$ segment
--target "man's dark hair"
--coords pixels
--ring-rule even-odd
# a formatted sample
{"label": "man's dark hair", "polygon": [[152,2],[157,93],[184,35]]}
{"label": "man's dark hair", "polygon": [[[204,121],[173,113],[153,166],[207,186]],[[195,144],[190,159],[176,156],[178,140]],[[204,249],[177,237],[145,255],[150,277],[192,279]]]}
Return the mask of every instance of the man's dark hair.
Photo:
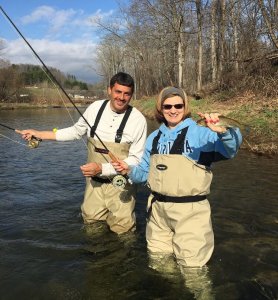
{"label": "man's dark hair", "polygon": [[112,77],[110,81],[110,88],[111,88],[117,83],[124,86],[131,87],[132,91],[133,94],[134,90],[134,79],[128,74],[123,72],[119,72]]}

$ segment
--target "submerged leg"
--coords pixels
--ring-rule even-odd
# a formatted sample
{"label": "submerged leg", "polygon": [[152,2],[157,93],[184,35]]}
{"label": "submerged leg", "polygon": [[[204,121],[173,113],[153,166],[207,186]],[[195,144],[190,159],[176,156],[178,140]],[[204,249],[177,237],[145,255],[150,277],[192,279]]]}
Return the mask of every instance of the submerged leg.
{"label": "submerged leg", "polygon": [[209,267],[205,266],[198,268],[190,267],[186,267],[182,265],[180,265],[180,269],[185,281],[185,287],[194,295],[194,299],[199,300],[214,300],[215,298],[215,294],[214,296],[212,285],[212,281],[209,275],[208,268]]}

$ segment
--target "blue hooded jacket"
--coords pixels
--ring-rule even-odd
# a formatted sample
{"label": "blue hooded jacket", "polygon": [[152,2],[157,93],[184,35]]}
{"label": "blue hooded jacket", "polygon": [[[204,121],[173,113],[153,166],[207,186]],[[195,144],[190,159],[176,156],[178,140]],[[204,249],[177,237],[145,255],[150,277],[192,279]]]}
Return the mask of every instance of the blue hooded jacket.
{"label": "blue hooded jacket", "polygon": [[135,183],[141,183],[146,182],[149,174],[150,155],[153,143],[153,139],[157,136],[159,131],[162,133],[158,141],[158,154],[169,154],[171,148],[175,140],[183,128],[188,127],[188,130],[186,136],[183,155],[188,157],[200,164],[210,167],[212,163],[222,160],[226,160],[234,157],[236,154],[242,142],[242,136],[238,128],[229,128],[226,132],[221,134],[213,131],[206,127],[199,126],[195,121],[190,118],[184,120],[173,129],[168,128],[165,124],[163,124],[148,136],[144,153],[139,165],[131,167],[131,171],[129,174],[129,178]]}

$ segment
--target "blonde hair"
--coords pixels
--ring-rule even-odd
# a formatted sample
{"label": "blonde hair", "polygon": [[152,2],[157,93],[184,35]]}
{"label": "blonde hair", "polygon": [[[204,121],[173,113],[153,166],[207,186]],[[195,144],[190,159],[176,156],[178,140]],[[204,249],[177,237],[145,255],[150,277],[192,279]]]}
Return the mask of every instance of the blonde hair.
{"label": "blonde hair", "polygon": [[163,123],[167,125],[167,122],[163,114],[163,103],[164,103],[166,99],[176,96],[178,96],[183,100],[184,108],[184,115],[182,120],[186,119],[186,118],[190,117],[191,113],[189,109],[188,100],[187,96],[184,90],[183,89],[171,86],[170,86],[163,88],[159,94],[156,102],[156,106],[155,117],[158,122],[159,123]]}

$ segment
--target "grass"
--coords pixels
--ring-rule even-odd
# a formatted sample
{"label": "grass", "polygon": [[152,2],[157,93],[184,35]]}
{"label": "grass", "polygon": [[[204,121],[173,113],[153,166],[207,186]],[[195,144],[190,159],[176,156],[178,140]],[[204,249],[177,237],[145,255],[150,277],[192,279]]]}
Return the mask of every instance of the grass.
{"label": "grass", "polygon": [[141,98],[143,99],[136,100],[132,100],[131,104],[136,107],[147,117],[151,119],[153,119],[154,118],[155,104],[156,99],[153,97],[148,98],[146,97]]}
{"label": "grass", "polygon": [[[278,124],[278,99],[264,99],[256,97],[251,93],[247,93],[237,97],[230,98],[226,93],[224,97],[222,93],[201,100],[189,99],[189,104],[193,119],[199,119],[197,112],[218,112],[225,116],[238,120],[241,123],[248,125],[248,132],[243,132],[244,142],[242,147],[247,149],[254,153],[273,156],[278,154],[278,138],[277,134]],[[154,118],[155,97],[145,98],[139,100],[133,101],[133,105],[137,107],[141,111],[149,118]]]}
{"label": "grass", "polygon": [[[278,138],[277,134],[278,124],[278,98],[274,99],[261,98],[248,91],[238,96],[228,92],[222,92],[200,100],[196,100],[192,98],[189,99],[189,104],[192,114],[193,119],[199,119],[197,112],[218,112],[225,116],[235,119],[242,123],[247,124],[251,129],[249,133],[244,136],[245,140],[244,147],[258,154],[276,155],[278,152]],[[67,99],[61,100],[61,94],[64,99],[64,95],[56,89],[44,88],[46,89],[33,88],[29,89],[32,103],[8,103],[0,102],[0,109],[12,109],[16,107],[23,108],[37,108],[58,105],[71,105]],[[131,104],[138,108],[147,118],[154,119],[155,104],[157,96],[151,97],[144,97],[138,100],[132,100]],[[85,104],[75,103],[79,106]]]}

